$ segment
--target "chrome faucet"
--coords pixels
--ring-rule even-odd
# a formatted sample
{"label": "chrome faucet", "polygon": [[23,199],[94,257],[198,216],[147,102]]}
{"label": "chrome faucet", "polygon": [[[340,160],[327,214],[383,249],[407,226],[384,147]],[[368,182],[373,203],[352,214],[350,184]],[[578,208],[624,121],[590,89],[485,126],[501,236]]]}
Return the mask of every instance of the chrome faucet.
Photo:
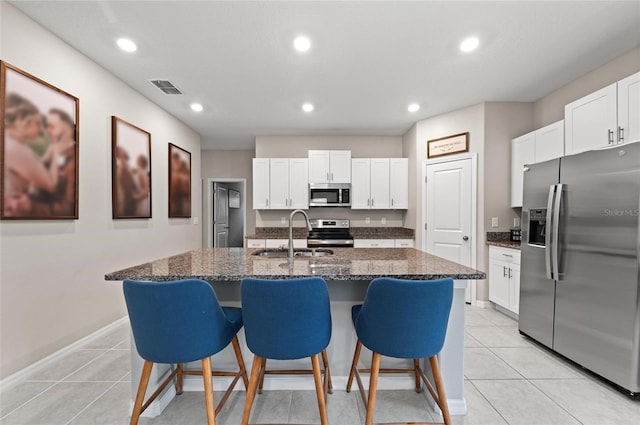
{"label": "chrome faucet", "polygon": [[292,211],[289,218],[289,235],[288,246],[289,250],[288,253],[290,264],[292,264],[294,255],[293,240],[293,218],[296,213],[301,213],[304,217],[306,221],[307,226],[310,232],[312,229],[308,216],[305,211],[299,209],[295,209],[297,210]]}

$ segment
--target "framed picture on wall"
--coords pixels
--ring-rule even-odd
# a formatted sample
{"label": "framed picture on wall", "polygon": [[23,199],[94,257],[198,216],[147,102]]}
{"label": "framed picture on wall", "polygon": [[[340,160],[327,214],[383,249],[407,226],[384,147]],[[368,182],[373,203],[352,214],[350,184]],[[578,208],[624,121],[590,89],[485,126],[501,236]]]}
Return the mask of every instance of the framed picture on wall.
{"label": "framed picture on wall", "polygon": [[2,174],[0,181],[0,218],[4,220],[23,220],[78,219],[78,195],[79,99],[72,95],[5,62],[0,60],[0,120],[3,124],[0,146],[0,166]]}
{"label": "framed picture on wall", "polygon": [[112,215],[114,219],[141,218],[151,218],[151,134],[144,130],[116,116],[112,116]]}
{"label": "framed picture on wall", "polygon": [[171,143],[169,143],[169,150],[168,154],[169,160],[169,218],[191,218],[191,153]]}

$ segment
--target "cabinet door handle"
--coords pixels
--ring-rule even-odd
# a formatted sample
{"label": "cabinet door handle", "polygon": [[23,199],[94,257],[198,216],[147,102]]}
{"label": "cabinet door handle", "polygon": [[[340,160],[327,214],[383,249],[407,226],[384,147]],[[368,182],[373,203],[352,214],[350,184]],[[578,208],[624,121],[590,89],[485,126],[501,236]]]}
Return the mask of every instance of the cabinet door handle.
{"label": "cabinet door handle", "polygon": [[608,130],[608,144],[612,144],[614,143],[614,139],[613,138],[614,132],[612,130]]}
{"label": "cabinet door handle", "polygon": [[624,141],[624,128],[623,128],[619,126],[618,129],[618,143],[623,143]]}
{"label": "cabinet door handle", "polygon": [[331,181],[335,180],[334,179],[333,173],[332,172],[330,173],[331,177]]}
{"label": "cabinet door handle", "polygon": [[369,208],[370,204],[370,199],[367,199],[367,205]]}
{"label": "cabinet door handle", "polygon": [[512,278],[512,270],[511,268],[507,269],[509,270],[508,275],[509,278]]}
{"label": "cabinet door handle", "polygon": [[331,181],[330,180],[329,176],[330,178],[329,173],[329,172],[327,172],[326,177],[327,181]]}
{"label": "cabinet door handle", "polygon": [[391,206],[394,206],[394,200],[392,197],[391,202]]}
{"label": "cabinet door handle", "polygon": [[268,208],[269,204],[269,200],[270,199],[266,198],[266,205]]}
{"label": "cabinet door handle", "polygon": [[506,271],[506,267],[503,266],[503,277],[506,277],[507,275]]}
{"label": "cabinet door handle", "polygon": [[372,197],[371,201],[371,205],[373,208],[374,204],[374,200]]}

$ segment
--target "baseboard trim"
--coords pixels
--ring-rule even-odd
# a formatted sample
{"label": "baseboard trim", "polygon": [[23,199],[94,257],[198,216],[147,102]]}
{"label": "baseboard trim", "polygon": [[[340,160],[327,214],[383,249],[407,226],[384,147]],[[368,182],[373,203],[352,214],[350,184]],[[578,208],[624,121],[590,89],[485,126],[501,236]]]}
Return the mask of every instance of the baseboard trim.
{"label": "baseboard trim", "polygon": [[481,308],[485,309],[492,308],[492,303],[489,301],[477,300],[475,306]]}
{"label": "baseboard trim", "polygon": [[126,316],[86,336],[34,363],[20,370],[0,381],[0,391],[4,391],[11,388],[26,378],[31,373],[36,372],[49,366],[74,350],[105,335],[105,334],[124,323],[128,323],[128,316]]}

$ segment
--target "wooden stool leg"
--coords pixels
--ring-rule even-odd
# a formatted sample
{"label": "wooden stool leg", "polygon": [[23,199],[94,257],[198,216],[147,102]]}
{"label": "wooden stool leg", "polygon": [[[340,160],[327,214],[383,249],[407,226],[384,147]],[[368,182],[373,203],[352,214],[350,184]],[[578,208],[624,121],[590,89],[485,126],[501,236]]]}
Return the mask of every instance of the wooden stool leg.
{"label": "wooden stool leg", "polygon": [[153,362],[145,360],[142,371],[137,393],[130,421],[130,425],[137,425],[139,420],[142,409],[144,398],[153,366]]}
{"label": "wooden stool leg", "polygon": [[259,378],[260,371],[262,362],[262,357],[255,355],[254,356],[249,384],[247,389],[246,400],[241,425],[248,425],[253,402],[254,400]]}
{"label": "wooden stool leg", "polygon": [[329,363],[327,354],[326,349],[322,351],[322,357],[325,373],[325,378],[328,382],[327,383],[327,387],[328,393],[333,393],[333,387],[331,378],[331,374],[329,364]]}
{"label": "wooden stool leg", "polygon": [[246,371],[246,369],[242,354],[237,336],[235,336],[232,341],[232,343],[236,358],[238,364],[245,388],[246,389],[248,388],[249,382]]}
{"label": "wooden stool leg", "polygon": [[176,389],[176,394],[179,395],[183,393],[183,376],[184,366],[182,363],[178,363],[180,364],[177,364],[177,368]]}
{"label": "wooden stool leg", "polygon": [[321,425],[328,425],[328,421],[326,409],[326,405],[323,386],[318,354],[311,356],[314,378],[318,404],[319,412],[320,413]]}
{"label": "wooden stool leg", "polygon": [[258,390],[258,394],[262,394],[264,381],[266,370],[266,365],[267,359],[263,357],[260,366],[260,372]]}
{"label": "wooden stool leg", "polygon": [[380,362],[381,357],[379,353],[374,352],[372,358],[372,362],[371,369],[369,390],[365,425],[372,425],[374,415],[375,403],[377,384],[379,372]]}
{"label": "wooden stool leg", "polygon": [[418,393],[422,392],[421,379],[419,372],[420,365],[419,363],[419,359],[414,359],[413,362],[414,366],[415,382],[415,392]]}
{"label": "wooden stool leg", "polygon": [[440,373],[439,364],[438,360],[436,355],[429,358],[432,371],[438,395],[438,400],[436,400],[442,412],[445,425],[451,425],[451,420],[444,388],[444,384]]}
{"label": "wooden stool leg", "polygon": [[350,392],[357,366],[358,361],[362,346],[362,343],[358,339],[357,344],[355,350],[351,368],[347,384],[346,392]]}
{"label": "wooden stool leg", "polygon": [[211,362],[210,358],[206,358],[201,360],[202,366],[203,376],[205,395],[205,400],[207,416],[207,425],[215,425],[215,419],[214,402],[212,382],[212,369]]}

